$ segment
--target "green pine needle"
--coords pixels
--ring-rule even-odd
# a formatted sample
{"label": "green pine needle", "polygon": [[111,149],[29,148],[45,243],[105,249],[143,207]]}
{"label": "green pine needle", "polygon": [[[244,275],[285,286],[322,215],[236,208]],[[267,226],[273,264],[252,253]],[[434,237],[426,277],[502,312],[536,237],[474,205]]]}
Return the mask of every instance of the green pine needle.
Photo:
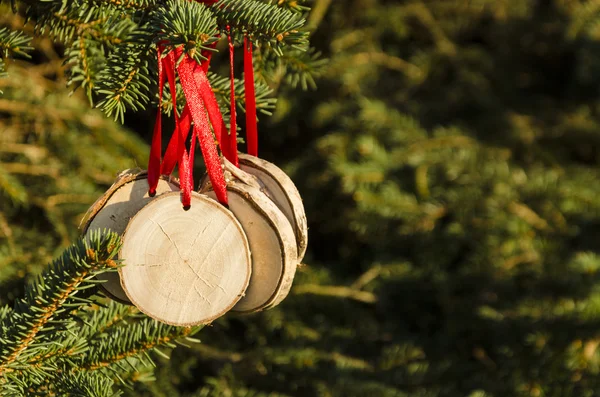
{"label": "green pine needle", "polygon": [[291,46],[301,48],[306,46],[308,39],[308,32],[300,31],[306,22],[300,14],[270,4],[258,2],[251,0],[221,0],[210,7],[214,12],[222,32],[226,34],[228,26],[235,33],[249,34],[253,41],[272,47],[275,52],[281,55],[283,46]]}

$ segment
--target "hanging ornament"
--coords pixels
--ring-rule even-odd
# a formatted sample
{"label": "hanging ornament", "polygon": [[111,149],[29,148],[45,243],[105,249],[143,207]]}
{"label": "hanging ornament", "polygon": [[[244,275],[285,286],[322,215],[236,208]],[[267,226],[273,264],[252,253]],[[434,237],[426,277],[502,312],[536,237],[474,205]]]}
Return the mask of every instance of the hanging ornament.
{"label": "hanging ornament", "polygon": [[[175,114],[175,129],[164,158],[160,159],[160,127],[155,128],[151,160],[149,164],[153,174],[170,174],[177,164],[180,176],[181,197],[176,193],[162,195],[145,207],[130,221],[123,238],[123,245],[118,257],[128,264],[119,270],[124,290],[129,300],[143,312],[159,321],[175,325],[192,325],[209,323],[229,310],[239,301],[248,285],[251,271],[250,251],[246,235],[233,214],[226,207],[228,202],[223,171],[215,142],[221,142],[222,117],[204,69],[178,47],[159,59],[172,93],[176,92],[175,79],[177,73],[186,99],[186,104],[181,115]],[[198,140],[217,202],[193,191],[193,168],[196,140]],[[189,152],[185,144],[191,128],[193,133]],[[173,108],[177,110],[176,95],[173,95]],[[150,194],[154,191],[154,182],[148,185]]]}
{"label": "hanging ornament", "polygon": [[166,193],[151,202],[139,211],[130,222],[125,232],[119,258],[125,261],[126,266],[119,268],[123,287],[130,301],[146,314],[162,322],[174,325],[187,326],[209,323],[229,310],[239,301],[248,285],[251,272],[251,261],[248,241],[240,224],[230,211],[216,201],[193,191],[191,195],[191,206],[187,211],[182,208],[179,193]]}
{"label": "hanging ornament", "polygon": [[295,234],[298,252],[297,263],[301,262],[305,254],[308,242],[308,233],[306,216],[302,199],[296,187],[290,177],[278,167],[268,161],[246,154],[239,154],[239,165],[242,170],[256,177],[262,185],[264,190],[286,217],[292,226]]}
{"label": "hanging ornament", "polygon": [[[240,223],[247,237],[252,255],[252,275],[245,295],[232,310],[240,312],[254,312],[275,306],[287,296],[291,287],[297,265],[297,250],[294,232],[288,220],[275,204],[260,190],[260,186],[255,178],[234,166],[230,161],[225,161],[225,168],[227,176],[227,189],[230,209]],[[208,197],[217,198],[209,183],[202,186]]]}
{"label": "hanging ornament", "polygon": [[[283,171],[273,164],[258,158],[258,134],[254,71],[253,64],[253,49],[252,40],[246,35],[244,39],[244,81],[246,100],[246,132],[247,154],[237,154],[237,141],[235,123],[236,118],[232,117],[229,152],[227,159],[243,170],[258,177],[264,187],[263,191],[271,198],[284,213],[294,228],[298,244],[298,263],[303,259],[308,242],[307,223],[303,204],[299,193],[293,182]],[[231,94],[230,92],[232,107],[231,113],[235,115],[235,107],[234,102],[235,94],[234,90],[233,49],[231,42],[231,36],[229,35]]]}
{"label": "hanging ornament", "polygon": [[[225,182],[217,149],[214,141],[220,142],[223,122],[216,98],[206,75],[205,67],[199,64],[190,57],[179,47],[172,50],[163,57],[163,49],[159,46],[158,51],[159,67],[159,98],[162,98],[165,75],[168,81],[171,92],[176,94],[176,86],[175,81],[177,72],[186,99],[186,103],[181,117],[177,113],[177,102],[176,95],[172,94],[175,123],[175,130],[167,148],[165,156],[161,163],[162,136],[160,111],[161,101],[159,99],[159,109],[155,126],[148,169],[149,177],[149,193],[153,194],[159,175],[169,175],[178,163],[183,207],[189,207],[191,191],[193,190],[193,155],[197,137],[209,176],[215,188],[220,202],[226,205]],[[194,123],[190,153],[186,150],[185,144],[192,122]]]}
{"label": "hanging ornament", "polygon": [[[290,178],[276,166],[258,158],[258,141],[256,108],[252,59],[252,44],[247,35],[244,40],[244,81],[246,93],[246,132],[247,150],[252,155],[238,154],[237,148],[233,59],[233,47],[230,34],[228,34],[230,57],[230,89],[232,118],[225,163],[229,207],[240,222],[249,241],[252,254],[252,275],[249,286],[243,299],[234,307],[233,311],[254,312],[270,308],[281,302],[288,294],[291,287],[297,266],[303,258],[307,243],[307,230],[304,209],[299,193]],[[209,181],[205,178],[200,189],[210,197],[216,196]]]}
{"label": "hanging ornament", "polygon": [[[121,172],[113,184],[90,208],[84,219],[83,233],[86,235],[95,230],[102,229],[108,229],[122,236],[130,219],[143,207],[154,199],[148,194],[147,183],[147,172],[137,169],[132,169]],[[108,272],[98,275],[97,279],[105,281],[99,287],[111,298],[122,303],[129,304],[129,300],[122,289],[118,273],[114,272]],[[157,183],[156,191],[157,195],[167,192],[178,191],[179,187],[176,181],[161,177]]]}
{"label": "hanging ornament", "polygon": [[[248,154],[237,154],[237,122],[234,77],[234,46],[229,27],[227,31],[230,62],[230,79],[231,119],[229,131],[225,125],[217,101],[206,74],[210,57],[200,65],[179,47],[170,49],[158,46],[159,104],[147,172],[124,173],[121,178],[92,209],[85,230],[108,227],[122,234],[123,245],[117,257],[125,264],[116,274],[101,275],[108,281],[104,287],[110,297],[121,302],[134,304],[143,312],[161,322],[183,326],[209,323],[230,310],[249,313],[270,308],[280,303],[289,293],[297,267],[305,253],[307,242],[306,218],[300,195],[289,177],[274,165],[258,158],[258,138],[251,40],[246,36],[244,40],[244,83],[246,95],[246,138]],[[174,110],[175,128],[162,157],[162,97],[165,83],[169,84]],[[200,190],[203,194],[194,192],[193,169],[197,140],[208,172]],[[177,110],[177,76],[186,100],[181,114]],[[170,176],[178,168],[179,184],[171,183]],[[186,144],[191,133],[191,146],[187,149]],[[222,158],[218,155],[217,144],[221,148]]]}

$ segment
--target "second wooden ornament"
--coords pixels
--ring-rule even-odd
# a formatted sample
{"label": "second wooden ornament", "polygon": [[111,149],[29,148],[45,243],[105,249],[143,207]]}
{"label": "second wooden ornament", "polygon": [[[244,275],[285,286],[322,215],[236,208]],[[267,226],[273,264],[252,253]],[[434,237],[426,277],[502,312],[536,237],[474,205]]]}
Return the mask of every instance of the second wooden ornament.
{"label": "second wooden ornament", "polygon": [[251,155],[239,153],[239,165],[240,169],[254,176],[263,184],[267,194],[274,202],[284,214],[292,225],[296,237],[298,252],[297,264],[301,262],[305,254],[308,242],[308,232],[306,216],[302,199],[295,185],[289,176],[278,167],[272,163]]}
{"label": "second wooden ornament", "polygon": [[[154,198],[148,195],[147,172],[137,169],[129,169],[120,173],[115,182],[91,207],[86,216],[83,231],[84,235],[98,229],[108,229],[122,235],[132,217]],[[99,286],[110,298],[124,304],[131,304],[122,288],[118,273],[114,272],[108,272],[96,276],[100,280],[105,280]],[[167,192],[177,191],[179,188],[175,181],[171,181],[166,178],[160,178],[155,195]]]}
{"label": "second wooden ornament", "polygon": [[[291,288],[297,266],[297,250],[294,232],[288,220],[275,204],[257,187],[254,178],[225,161],[226,170],[236,178],[229,178],[227,189],[230,209],[239,221],[247,236],[252,254],[252,274],[249,285],[243,298],[232,310],[239,312],[255,312],[275,306],[287,296]],[[205,194],[216,199],[214,191],[208,190]]]}
{"label": "second wooden ornament", "polygon": [[143,312],[159,321],[173,325],[186,326],[209,323],[231,309],[241,298],[250,281],[251,265],[250,248],[245,234],[240,224],[232,213],[219,203],[203,195],[193,192],[191,198],[191,208],[183,210],[180,200],[180,193],[164,193],[140,210],[130,222],[123,237],[123,246],[118,256],[127,264],[119,270],[124,290],[131,302]]}

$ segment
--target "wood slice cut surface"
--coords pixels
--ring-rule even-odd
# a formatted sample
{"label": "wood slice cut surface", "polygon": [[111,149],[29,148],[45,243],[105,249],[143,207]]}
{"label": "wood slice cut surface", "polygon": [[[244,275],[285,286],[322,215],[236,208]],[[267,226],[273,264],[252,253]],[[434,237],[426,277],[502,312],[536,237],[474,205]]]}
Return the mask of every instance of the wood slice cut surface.
{"label": "wood slice cut surface", "polygon": [[[85,234],[98,229],[109,229],[122,236],[131,218],[143,207],[160,194],[179,190],[177,184],[169,182],[165,179],[160,179],[157,188],[157,192],[155,197],[149,197],[148,192],[147,172],[138,170],[127,170],[119,175],[117,180],[108,190],[92,207],[83,230]],[[100,286],[109,297],[121,303],[131,304],[122,287],[119,276],[117,272],[108,272],[97,276],[101,280],[106,280]]]}
{"label": "wood slice cut surface", "polygon": [[185,326],[209,323],[229,310],[239,301],[248,285],[251,271],[251,261],[248,241],[240,224],[231,212],[214,200],[193,192],[190,209],[186,211],[182,207],[179,193],[165,193],[146,205],[130,222],[125,232],[119,257],[125,264],[119,271],[124,289],[131,302],[143,312],[158,320],[172,325]]}
{"label": "wood slice cut surface", "polygon": [[303,203],[300,195],[295,185],[288,175],[275,165],[269,162],[253,156],[239,153],[239,165],[242,170],[257,177],[259,181],[263,184],[269,196],[284,214],[292,225],[296,237],[298,254],[297,263],[300,263],[304,257],[308,242],[308,233],[307,222]]}
{"label": "wood slice cut surface", "polygon": [[[241,224],[245,232],[249,242],[252,255],[252,273],[249,285],[243,298],[232,310],[240,312],[253,312],[265,309],[278,304],[288,295],[295,274],[297,262],[297,250],[294,232],[288,220],[275,204],[262,192],[257,188],[233,181],[228,184],[228,193],[229,207]],[[216,199],[214,191],[208,191],[207,195]]]}

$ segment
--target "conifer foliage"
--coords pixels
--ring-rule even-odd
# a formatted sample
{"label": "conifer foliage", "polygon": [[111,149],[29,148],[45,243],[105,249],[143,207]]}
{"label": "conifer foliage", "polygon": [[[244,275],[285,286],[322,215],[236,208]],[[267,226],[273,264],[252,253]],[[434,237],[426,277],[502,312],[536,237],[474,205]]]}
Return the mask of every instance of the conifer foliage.
{"label": "conifer foliage", "polygon": [[[133,383],[124,395],[162,397],[239,396],[576,397],[597,395],[600,384],[600,199],[600,53],[599,9],[595,1],[480,0],[476,1],[416,0],[314,0],[306,25],[313,28],[310,50],[297,24],[308,4],[289,0],[253,1],[249,13],[267,6],[290,19],[265,19],[243,12],[248,1],[230,1],[232,8],[191,4],[166,10],[164,1],[19,2],[36,24],[36,30],[65,41],[70,81],[110,115],[120,117],[126,108],[154,106],[152,47],[145,37],[157,35],[156,20],[170,26],[162,39],[185,45],[198,58],[214,32],[223,35],[224,19],[235,15],[234,41],[240,45],[240,29],[254,31],[261,48],[255,51],[256,82],[263,87],[265,111],[274,110],[267,93],[279,87],[277,109],[269,124],[261,123],[261,154],[288,170],[305,198],[312,242],[289,299],[272,310],[246,317],[225,316],[201,331],[202,343],[172,352],[170,361],[157,357],[156,382]],[[12,78],[1,79],[0,212],[0,299],[4,305],[23,295],[21,278],[41,271],[37,264],[57,255],[75,236],[76,220],[118,169],[131,167],[132,158],[143,164],[147,149],[134,135],[103,119],[46,77],[48,68],[22,69],[10,60],[29,44],[13,40],[32,35],[27,26],[4,19],[1,41]],[[90,370],[68,372],[53,386],[58,390],[92,390],[119,380],[146,379],[145,364],[129,356],[138,373],[113,365],[97,368],[111,356],[102,339],[139,346],[141,333],[127,333],[127,326],[151,329],[143,318],[134,318],[90,338],[84,353],[74,348],[75,358]],[[68,338],[71,321],[84,331],[89,323],[104,324],[122,316],[123,307],[86,305],[57,317],[60,338]],[[210,79],[226,114],[228,106],[228,79],[215,67]],[[8,328],[4,355],[10,358],[22,337]],[[322,75],[317,91],[300,93],[282,84],[313,86],[317,69]],[[300,33],[265,36],[264,22]],[[196,9],[197,27],[175,23]],[[243,108],[243,84],[236,82],[237,103]],[[332,59],[326,67],[314,55],[320,51]],[[58,369],[65,361],[53,356],[47,361]],[[214,19],[210,31],[193,30]],[[36,359],[24,350],[16,360]],[[3,308],[2,319],[15,315]],[[158,329],[143,335],[162,335]],[[41,313],[24,311],[36,319]],[[34,341],[27,349],[41,349]],[[98,77],[105,72],[113,81]]]}
{"label": "conifer foliage", "polygon": [[135,318],[135,311],[126,306],[110,303],[106,306],[95,303],[89,295],[98,282],[94,277],[104,271],[117,271],[118,264],[113,259],[120,246],[119,238],[116,234],[97,231],[68,249],[39,275],[25,290],[25,297],[17,300],[12,310],[6,307],[1,311],[0,366],[0,390],[3,396],[54,395],[63,396],[115,396],[120,394],[112,387],[116,381],[124,386],[149,376],[153,359],[147,354],[161,347],[175,347],[175,341],[190,335],[198,329],[168,326],[147,318]]}
{"label": "conifer foliage", "polygon": [[[146,108],[156,96],[156,43],[164,45],[168,51],[183,44],[186,53],[199,61],[205,59],[201,50],[214,51],[211,45],[226,33],[231,33],[235,45],[241,46],[245,34],[260,48],[256,51],[265,59],[277,58],[263,66],[272,68],[273,63],[286,69],[286,58],[295,64],[290,66],[297,78],[312,80],[318,60],[313,57],[284,57],[284,53],[309,51],[307,30],[302,29],[306,21],[303,15],[306,8],[290,8],[256,0],[213,1],[149,0],[112,1],[85,0],[65,1],[60,0],[40,1],[19,0],[12,2],[13,7],[23,7],[25,16],[33,21],[35,34],[49,36],[67,46],[65,52],[69,81],[73,88],[82,87],[91,103],[105,110],[106,114],[122,120],[127,109],[140,110]],[[7,31],[0,31],[0,46],[4,51],[4,57],[23,54],[28,37],[19,31]],[[268,111],[270,101],[262,95],[268,88],[264,83],[257,86],[258,110]],[[228,81],[218,83],[214,74],[212,81],[218,92],[228,86]],[[299,70],[298,62],[306,66]],[[222,102],[227,102],[223,94]]]}
{"label": "conifer foliage", "polygon": [[[0,150],[0,237],[5,244],[0,248],[3,287],[0,317],[0,394],[10,396],[116,396],[140,382],[151,380],[154,363],[150,353],[169,358],[162,350],[197,341],[191,337],[200,327],[172,327],[145,317],[132,308],[110,302],[97,295],[98,273],[114,271],[121,265],[113,260],[120,247],[118,235],[96,232],[68,248],[46,268],[40,266],[76,238],[75,223],[98,194],[99,186],[109,184],[117,171],[146,162],[147,148],[135,137],[87,108],[91,105],[102,109],[106,115],[123,120],[126,110],[142,110],[157,105],[157,44],[169,51],[182,45],[189,56],[201,62],[224,35],[231,35],[234,45],[240,46],[246,36],[254,43],[256,56],[264,61],[257,63],[256,108],[267,114],[275,105],[267,81],[286,76],[287,62],[293,61],[291,82],[312,81],[319,61],[308,45],[308,32],[303,29],[307,8],[252,0],[205,2],[176,0],[140,1],[11,1],[12,13],[0,2],[0,73],[14,77],[0,81],[3,92],[0,102],[0,124],[2,131]],[[226,115],[230,99],[229,80],[211,71],[209,78]],[[237,103],[242,110],[246,102],[242,74],[234,82]],[[79,97],[66,98],[62,70],[72,91],[81,91],[90,103],[82,105]],[[34,54],[40,66],[18,62]],[[23,292],[20,282],[24,274],[33,275]],[[176,91],[165,95],[183,97],[179,86]],[[158,111],[173,112],[168,104]],[[292,56],[307,51],[310,57]]]}

